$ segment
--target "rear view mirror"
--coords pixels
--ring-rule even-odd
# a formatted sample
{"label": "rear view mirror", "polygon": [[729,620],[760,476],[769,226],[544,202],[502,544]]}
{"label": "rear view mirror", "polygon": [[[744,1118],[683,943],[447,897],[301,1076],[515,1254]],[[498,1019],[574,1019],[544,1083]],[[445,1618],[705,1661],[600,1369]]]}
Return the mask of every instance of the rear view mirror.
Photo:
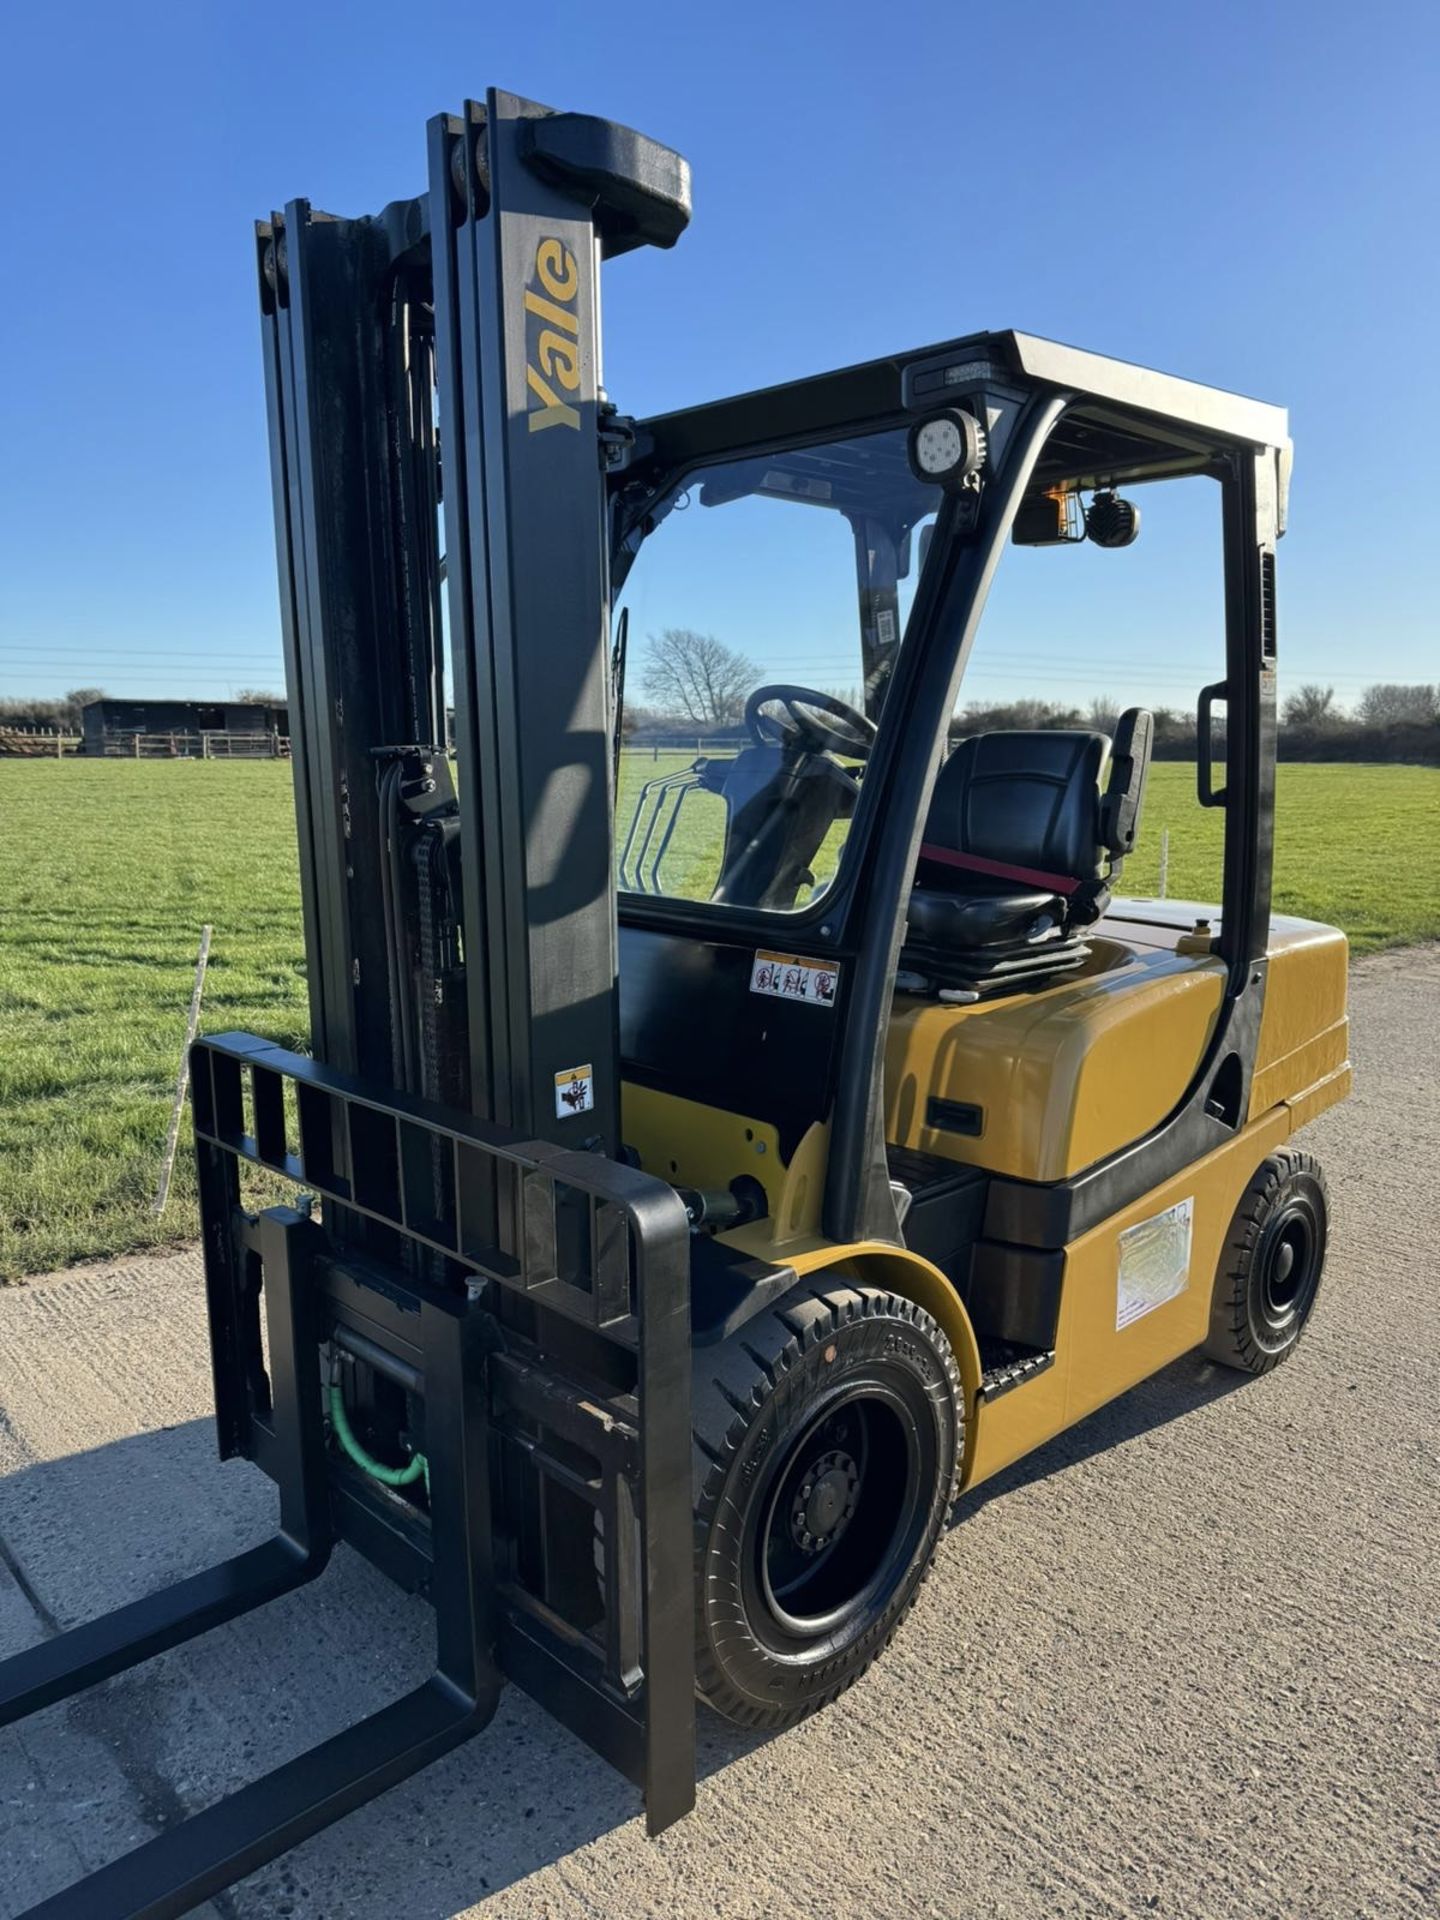
{"label": "rear view mirror", "polygon": [[1054,490],[1022,503],[1014,522],[1011,535],[1012,543],[1025,546],[1049,546],[1082,542],[1087,534],[1077,494]]}

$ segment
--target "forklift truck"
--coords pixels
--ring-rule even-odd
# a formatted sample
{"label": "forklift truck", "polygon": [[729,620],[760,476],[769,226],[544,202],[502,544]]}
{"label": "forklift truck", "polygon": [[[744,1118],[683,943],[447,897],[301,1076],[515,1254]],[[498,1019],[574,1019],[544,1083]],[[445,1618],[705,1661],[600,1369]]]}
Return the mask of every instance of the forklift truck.
{"label": "forklift truck", "polygon": [[[47,1706],[314,1578],[342,1540],[435,1607],[437,1668],[428,1683],[32,1910],[47,1920],[178,1915],[483,1728],[510,1679],[642,1787],[652,1833],[692,1808],[696,1697],[745,1726],[781,1729],[831,1700],[884,1649],[916,1595],[954,1498],[1189,1349],[1258,1373],[1290,1354],[1314,1302],[1327,1240],[1324,1180],[1290,1136],[1349,1088],[1343,936],[1270,913],[1277,635],[1274,564],[1291,460],[1284,412],[1017,332],[987,332],[653,419],[622,414],[601,386],[600,262],[679,239],[691,211],[686,162],[627,128],[498,93],[430,123],[428,191],[354,220],[291,204],[256,233],[313,1045],[306,1058],[241,1032],[201,1039],[191,1061],[218,1443],[277,1482],[280,1521],[270,1542],[10,1659],[0,1670],[0,1723]],[[1222,504],[1225,674],[1199,697],[1198,803],[1224,812],[1223,900],[1201,909],[1123,897],[1115,886],[1141,825],[1152,721],[1136,708],[1114,730],[964,732],[950,718],[992,577],[1010,544],[1131,544],[1142,486],[1206,475]],[[861,685],[853,700],[797,683],[755,687],[738,749],[658,774],[615,820],[625,634],[611,635],[612,600],[685,510],[720,516],[738,505],[838,517],[853,540]],[[675,855],[707,820],[709,877],[672,884]],[[255,1169],[300,1188],[295,1205],[253,1205]],[[1224,704],[1223,780],[1215,778],[1212,708]]]}

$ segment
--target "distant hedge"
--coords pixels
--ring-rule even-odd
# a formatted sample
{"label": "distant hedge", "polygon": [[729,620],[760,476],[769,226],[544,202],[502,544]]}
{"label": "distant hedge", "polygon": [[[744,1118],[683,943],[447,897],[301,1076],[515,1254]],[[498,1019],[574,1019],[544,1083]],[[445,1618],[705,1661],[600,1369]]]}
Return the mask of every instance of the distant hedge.
{"label": "distant hedge", "polygon": [[1440,765],[1440,721],[1427,724],[1397,723],[1370,725],[1344,721],[1316,726],[1281,725],[1278,735],[1278,757],[1283,761],[1327,762],[1332,761],[1381,762]]}
{"label": "distant hedge", "polygon": [[[1396,721],[1372,725],[1340,713],[1314,723],[1280,722],[1276,755],[1281,761],[1440,764],[1440,719],[1420,722]],[[1112,733],[1118,715],[1095,706],[1088,712],[1027,699],[1013,704],[971,708],[950,727],[953,738],[993,730],[1091,728]],[[1196,734],[1193,717],[1162,709],[1155,712],[1154,759],[1195,762]],[[1217,759],[1224,755],[1224,719],[1217,719],[1213,732],[1213,747]]]}
{"label": "distant hedge", "polygon": [[[1281,724],[1277,736],[1277,758],[1282,762],[1335,762],[1440,765],[1440,724],[1364,726],[1357,723],[1343,722],[1311,727]],[[1152,756],[1158,760],[1195,761],[1196,743],[1193,730],[1157,734]],[[1224,756],[1224,728],[1216,727],[1214,741],[1216,759]]]}

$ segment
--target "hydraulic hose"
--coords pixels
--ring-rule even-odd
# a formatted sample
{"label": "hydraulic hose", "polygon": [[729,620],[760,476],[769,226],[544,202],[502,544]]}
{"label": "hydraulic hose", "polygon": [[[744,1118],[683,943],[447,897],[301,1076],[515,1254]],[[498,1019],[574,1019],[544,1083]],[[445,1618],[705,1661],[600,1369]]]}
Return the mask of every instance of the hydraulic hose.
{"label": "hydraulic hose", "polygon": [[387,1466],[370,1455],[355,1435],[346,1410],[340,1385],[336,1382],[330,1386],[329,1409],[333,1431],[343,1450],[358,1468],[380,1483],[394,1488],[412,1484],[423,1477],[428,1490],[428,1462],[423,1454],[416,1452],[405,1465],[397,1467]]}

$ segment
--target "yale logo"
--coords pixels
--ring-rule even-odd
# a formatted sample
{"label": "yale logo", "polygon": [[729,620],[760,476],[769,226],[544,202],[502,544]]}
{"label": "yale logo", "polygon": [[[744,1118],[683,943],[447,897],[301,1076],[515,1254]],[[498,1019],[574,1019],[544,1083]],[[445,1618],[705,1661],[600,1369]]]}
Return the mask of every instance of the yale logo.
{"label": "yale logo", "polygon": [[532,399],[528,415],[529,431],[538,432],[555,425],[579,430],[579,408],[564,397],[580,395],[581,377],[578,315],[577,310],[579,279],[576,257],[556,238],[541,239],[536,252],[532,282],[525,290],[524,305],[528,315],[526,376]]}

